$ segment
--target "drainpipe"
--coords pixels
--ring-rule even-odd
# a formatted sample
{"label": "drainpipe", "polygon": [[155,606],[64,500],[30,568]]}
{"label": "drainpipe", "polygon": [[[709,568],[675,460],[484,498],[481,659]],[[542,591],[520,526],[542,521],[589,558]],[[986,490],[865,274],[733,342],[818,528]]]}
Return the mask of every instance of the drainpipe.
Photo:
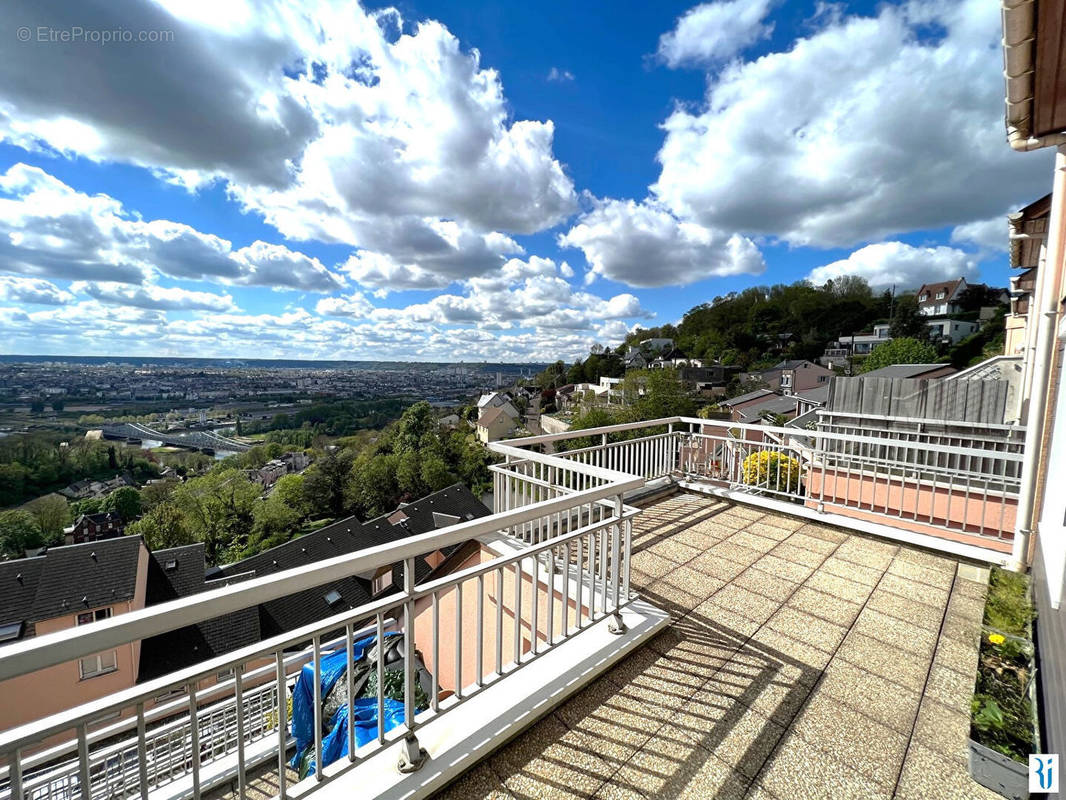
{"label": "drainpipe", "polygon": [[1054,354],[1059,300],[1057,278],[1066,260],[1066,145],[1060,145],[1056,154],[1048,235],[1043,267],[1037,276],[1040,283],[1041,307],[1038,312],[1032,381],[1027,418],[1026,441],[1022,465],[1022,472],[1010,568],[1023,572],[1029,564],[1029,545],[1037,503],[1036,495],[1051,373],[1050,366]]}

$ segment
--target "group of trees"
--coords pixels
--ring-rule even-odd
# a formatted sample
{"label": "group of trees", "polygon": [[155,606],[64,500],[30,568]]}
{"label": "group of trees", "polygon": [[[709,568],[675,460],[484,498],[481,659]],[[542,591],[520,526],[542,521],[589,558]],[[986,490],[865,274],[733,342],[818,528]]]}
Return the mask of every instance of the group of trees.
{"label": "group of trees", "polygon": [[[644,370],[630,370],[619,385],[625,404],[613,407],[594,406],[577,415],[571,422],[571,430],[581,430],[603,426],[675,416],[693,416],[699,405],[694,394],[688,391],[673,368]],[[580,437],[559,443],[563,449],[574,449],[598,443],[584,437]],[[646,430],[634,435],[646,435]]]}
{"label": "group of trees", "polygon": [[317,452],[315,461],[304,473],[282,476],[264,499],[261,488],[245,471],[280,455],[285,447],[276,441],[223,461],[205,475],[169,485],[167,493],[142,502],[144,516],[126,531],[143,535],[152,549],[203,541],[208,563],[223,563],[248,556],[285,541],[314,520],[352,515],[365,519],[393,510],[396,506],[461,480],[479,494],[490,484],[489,455],[467,430],[449,431],[440,429],[431,405],[421,401],[409,407],[396,422],[374,435],[367,432],[338,441]]}
{"label": "group of trees", "polygon": [[319,403],[291,412],[277,414],[268,422],[246,425],[243,433],[298,431],[311,435],[346,436],[361,430],[378,428],[395,419],[410,401],[402,398],[386,398],[360,401],[336,401]]}
{"label": "group of trees", "polygon": [[117,447],[111,443],[74,438],[68,442],[65,436],[54,434],[34,434],[8,437],[0,440],[0,506],[18,505],[31,499],[57,490],[78,480],[112,478],[116,473],[127,472],[140,482],[158,474],[158,467],[137,451]]}

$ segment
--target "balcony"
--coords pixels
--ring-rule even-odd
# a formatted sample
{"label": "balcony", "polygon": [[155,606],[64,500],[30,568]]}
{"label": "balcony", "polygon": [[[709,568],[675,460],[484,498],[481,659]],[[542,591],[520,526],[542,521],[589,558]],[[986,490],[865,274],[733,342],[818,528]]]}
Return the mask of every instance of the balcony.
{"label": "balcony", "polygon": [[[347,796],[426,797],[458,779],[451,796],[755,796],[929,796],[928,780],[958,796],[976,795],[958,755],[965,746],[986,564],[1010,560],[1021,453],[1017,428],[964,425],[934,432],[898,419],[834,419],[813,430],[676,418],[494,443],[505,462],[494,467],[494,515],[320,563],[314,571],[280,573],[8,646],[0,659],[0,680],[17,680],[36,671],[353,574],[404,564],[404,591],[44,720],[0,733],[2,797]],[[294,752],[288,726],[279,724],[279,703],[303,672],[318,686],[324,654],[349,652],[361,635],[404,634],[404,689],[393,726],[378,725],[358,747],[352,731],[343,757],[302,781],[284,765]],[[477,542],[476,556],[453,573],[418,585],[411,565],[418,555],[463,542]],[[433,676],[427,709],[415,705],[415,648]],[[320,723],[311,746],[319,764],[326,745]],[[232,668],[233,680],[207,688],[202,681]],[[176,689],[185,696],[152,708],[151,699]],[[385,699],[377,694],[377,720],[384,720]]]}

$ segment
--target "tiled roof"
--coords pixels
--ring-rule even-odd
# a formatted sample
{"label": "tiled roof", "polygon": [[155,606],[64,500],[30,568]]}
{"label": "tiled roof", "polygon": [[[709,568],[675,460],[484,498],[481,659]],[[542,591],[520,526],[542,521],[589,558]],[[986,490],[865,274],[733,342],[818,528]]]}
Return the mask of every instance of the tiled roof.
{"label": "tiled roof", "polygon": [[30,621],[40,575],[44,565],[45,556],[0,562],[0,625]]}
{"label": "tiled roof", "polygon": [[[259,607],[252,607],[142,640],[138,677],[140,683],[260,641]],[[250,576],[237,577],[215,582],[204,582],[204,552],[202,543],[154,552],[149,562],[148,603],[165,602],[245,579]],[[168,570],[167,565],[175,562],[175,566]]]}
{"label": "tiled roof", "polygon": [[31,616],[36,621],[112,604],[132,599],[136,588],[138,554],[143,543],[139,536],[130,536],[52,548],[45,555]]}
{"label": "tiled roof", "polygon": [[920,287],[918,291],[918,297],[921,297],[923,293],[928,293],[930,297],[925,301],[919,301],[919,305],[926,304],[933,304],[937,303],[936,294],[943,289],[946,293],[945,297],[940,300],[945,300],[950,299],[958,286],[964,279],[960,278],[955,280],[926,284]]}
{"label": "tiled roof", "polygon": [[203,542],[189,545],[153,551],[150,561],[146,597],[146,604],[151,605],[187,596],[202,590],[205,572],[205,555]]}

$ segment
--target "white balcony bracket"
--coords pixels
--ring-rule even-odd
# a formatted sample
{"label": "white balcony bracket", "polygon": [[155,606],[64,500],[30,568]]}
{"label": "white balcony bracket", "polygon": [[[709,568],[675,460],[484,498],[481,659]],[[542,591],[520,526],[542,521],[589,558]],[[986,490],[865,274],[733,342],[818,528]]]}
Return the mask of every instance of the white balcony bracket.
{"label": "white balcony bracket", "polygon": [[621,635],[627,632],[627,628],[619,611],[617,609],[612,615],[608,623],[607,629],[611,633],[617,635]]}
{"label": "white balcony bracket", "polygon": [[407,774],[415,772],[422,768],[428,758],[428,754],[426,750],[420,747],[417,737],[414,733],[408,733],[405,737],[402,745],[400,757],[397,768],[400,773]]}

